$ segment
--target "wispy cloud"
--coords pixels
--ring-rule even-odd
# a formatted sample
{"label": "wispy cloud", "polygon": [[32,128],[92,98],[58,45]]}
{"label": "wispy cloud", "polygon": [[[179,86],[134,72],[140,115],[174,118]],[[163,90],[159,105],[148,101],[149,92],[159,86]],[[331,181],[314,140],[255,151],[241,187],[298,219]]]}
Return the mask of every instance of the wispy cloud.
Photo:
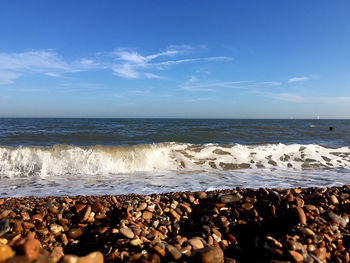
{"label": "wispy cloud", "polygon": [[308,101],[306,100],[308,99],[302,96],[297,94],[287,93],[280,93],[278,94],[272,94],[271,97],[277,100],[285,101],[289,102],[300,103]]}
{"label": "wispy cloud", "polygon": [[11,84],[13,83],[15,79],[19,78],[21,75],[22,74],[6,71],[0,71],[0,85]]}
{"label": "wispy cloud", "polygon": [[140,78],[157,79],[164,79],[156,72],[160,70],[170,70],[172,66],[187,63],[209,62],[222,61],[232,61],[231,57],[197,57],[195,58],[189,57],[194,48],[184,45],[182,46],[169,46],[166,50],[146,55],[140,53],[130,49],[120,48],[112,52],[99,53],[95,53],[94,58],[82,58],[72,61],[65,60],[63,57],[53,50],[40,50],[17,53],[0,53],[0,84],[12,84],[16,79],[29,73],[42,74],[48,76],[57,78],[62,76],[67,73],[73,73],[85,71],[107,70],[111,70],[113,74],[121,78],[136,79]]}
{"label": "wispy cloud", "polygon": [[219,91],[217,90],[222,88],[233,89],[238,89],[253,90],[259,87],[261,88],[269,86],[277,86],[281,85],[281,82],[275,81],[269,81],[261,82],[248,80],[238,81],[202,81],[195,76],[191,76],[187,81],[180,85],[180,88],[184,90],[191,91],[207,91],[212,92]]}
{"label": "wispy cloud", "polygon": [[210,101],[214,99],[213,97],[201,97],[197,98],[189,99],[186,101],[191,102],[197,102]]}
{"label": "wispy cloud", "polygon": [[144,73],[144,76],[149,79],[162,79],[164,78],[156,74],[150,73],[146,73],[148,72]]}
{"label": "wispy cloud", "polygon": [[291,83],[297,82],[301,82],[309,80],[309,77],[305,77],[306,76],[302,77],[295,77],[288,79],[288,82]]}
{"label": "wispy cloud", "polygon": [[121,77],[128,78],[141,78],[143,75],[147,78],[160,78],[158,77],[153,77],[158,75],[151,72],[147,72],[143,74],[140,73],[145,69],[150,70],[163,70],[167,69],[172,66],[181,64],[190,63],[206,62],[221,61],[230,61],[234,58],[221,56],[219,57],[206,57],[192,58],[172,59],[168,59],[175,56],[187,54],[190,49],[188,46],[171,46],[168,50],[148,55],[142,55],[136,51],[132,51],[124,49],[119,49],[114,52],[108,53],[114,57],[114,62],[106,66],[112,69],[115,74]]}

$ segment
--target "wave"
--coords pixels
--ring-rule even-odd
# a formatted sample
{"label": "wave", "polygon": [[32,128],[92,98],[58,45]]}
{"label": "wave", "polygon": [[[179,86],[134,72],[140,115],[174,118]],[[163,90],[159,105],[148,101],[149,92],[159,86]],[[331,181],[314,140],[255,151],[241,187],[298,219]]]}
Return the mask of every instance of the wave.
{"label": "wave", "polygon": [[182,143],[160,143],[129,146],[93,146],[55,145],[48,147],[27,147],[23,146],[13,147],[0,147],[0,177],[30,176],[89,175],[102,175],[125,174],[139,172],[149,172],[156,171],[160,172],[189,171],[230,170],[241,169],[277,168],[298,169],[343,168],[350,169],[350,147],[330,148],[314,144],[303,145],[299,144],[286,145],[282,144],[244,145],[237,144],[227,145],[212,144],[198,145]]}

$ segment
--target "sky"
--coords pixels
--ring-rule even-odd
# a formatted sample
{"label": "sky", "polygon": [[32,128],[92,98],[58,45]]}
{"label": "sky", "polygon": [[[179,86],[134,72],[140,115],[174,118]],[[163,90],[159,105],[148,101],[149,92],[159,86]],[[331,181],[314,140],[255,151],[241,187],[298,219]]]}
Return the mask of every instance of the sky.
{"label": "sky", "polygon": [[33,1],[5,0],[0,2],[0,117],[78,117],[195,118],[317,118],[350,118],[350,1],[302,0],[255,0],[218,1],[196,0],[159,1],[65,0],[39,0]]}

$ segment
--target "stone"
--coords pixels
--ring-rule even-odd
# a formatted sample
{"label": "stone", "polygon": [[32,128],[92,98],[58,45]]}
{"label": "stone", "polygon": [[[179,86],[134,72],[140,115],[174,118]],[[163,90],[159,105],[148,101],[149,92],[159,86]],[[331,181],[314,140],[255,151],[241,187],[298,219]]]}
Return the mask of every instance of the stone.
{"label": "stone", "polygon": [[102,263],[104,262],[104,258],[102,253],[100,252],[93,252],[83,257],[80,257],[77,261],[76,263]]}
{"label": "stone", "polygon": [[307,221],[306,216],[304,210],[300,207],[293,207],[292,210],[291,210],[294,221],[296,223],[306,224]]}
{"label": "stone", "polygon": [[147,207],[147,203],[143,202],[139,205],[138,210],[141,211],[142,211],[146,209]]}
{"label": "stone", "polygon": [[148,211],[144,211],[142,214],[142,218],[144,218],[146,220],[150,220],[153,216],[153,214],[152,213]]}
{"label": "stone", "polygon": [[36,214],[32,216],[32,221],[36,222],[41,223],[43,222],[43,218],[40,214]]}
{"label": "stone", "polygon": [[192,209],[188,206],[184,204],[180,204],[180,208],[185,212],[190,213],[192,212]]}
{"label": "stone", "polygon": [[335,195],[331,195],[330,197],[329,195],[329,202],[333,205],[338,206],[339,205],[339,201]]}
{"label": "stone", "polygon": [[41,245],[39,240],[38,240],[34,238],[30,237],[28,238],[27,238],[22,248],[23,252],[30,260],[34,260],[38,257]]}
{"label": "stone", "polygon": [[11,258],[6,261],[6,263],[30,263],[33,261],[26,256],[22,255],[19,256],[16,256]]}
{"label": "stone", "polygon": [[289,250],[298,251],[302,251],[303,249],[303,245],[300,243],[294,240],[288,240],[286,244],[286,246]]}
{"label": "stone", "polygon": [[60,260],[64,255],[63,248],[60,246],[56,247],[55,247],[50,255],[50,257],[52,261],[56,261],[56,262]]}
{"label": "stone", "polygon": [[86,206],[78,212],[77,216],[77,220],[79,223],[83,223],[83,222],[87,221],[90,216],[91,211],[91,207],[87,205],[88,206]]}
{"label": "stone", "polygon": [[244,203],[243,205],[242,203],[242,208],[244,208],[246,210],[250,210],[255,207],[254,206],[254,205],[250,203]]}
{"label": "stone", "polygon": [[179,260],[182,256],[182,253],[175,247],[171,245],[166,245],[166,251],[169,256],[173,259],[175,260]]}
{"label": "stone", "polygon": [[196,237],[189,239],[188,242],[192,247],[193,250],[195,250],[203,248],[204,246],[202,242],[199,237]]}
{"label": "stone", "polygon": [[83,234],[83,231],[79,228],[73,228],[68,231],[68,236],[75,239],[79,237]]}
{"label": "stone", "polygon": [[197,195],[198,199],[206,199],[207,197],[207,196],[206,192],[200,191],[201,192],[197,192]]}
{"label": "stone", "polygon": [[329,211],[328,216],[331,220],[331,221],[343,226],[346,226],[347,225],[347,221],[342,217],[332,212],[330,212]]}
{"label": "stone", "polygon": [[0,263],[5,263],[7,259],[12,258],[15,254],[15,253],[10,246],[6,245],[0,243]]}
{"label": "stone", "polygon": [[156,244],[151,248],[162,257],[164,257],[166,253],[165,248],[165,246],[160,243]]}
{"label": "stone", "polygon": [[142,241],[138,238],[134,239],[133,238],[130,242],[131,245],[134,246],[138,246],[142,244]]}
{"label": "stone", "polygon": [[51,225],[50,226],[50,232],[54,234],[54,235],[58,235],[65,230],[63,228],[61,225],[53,224]]}
{"label": "stone", "polygon": [[303,256],[299,253],[293,250],[288,250],[288,254],[290,257],[292,261],[292,262],[296,263],[300,263],[303,262]]}
{"label": "stone", "polygon": [[9,220],[6,218],[0,221],[0,236],[1,236],[5,234],[10,231],[10,227]]}
{"label": "stone", "polygon": [[316,257],[322,261],[324,261],[325,260],[327,255],[326,252],[326,248],[324,247],[320,248],[317,249],[313,252]]}
{"label": "stone", "polygon": [[96,202],[95,203],[92,208],[92,211],[96,213],[100,212],[104,212],[104,206],[98,201]]}
{"label": "stone", "polygon": [[60,261],[60,263],[77,263],[79,258],[78,256],[72,255],[65,255]]}
{"label": "stone", "polygon": [[224,254],[222,250],[220,248],[216,247],[207,247],[199,249],[198,249],[193,252],[192,253],[190,257],[191,258],[191,262],[200,263],[220,263],[224,262]]}
{"label": "stone", "polygon": [[240,193],[236,193],[234,194],[230,194],[222,195],[219,199],[220,202],[226,204],[224,203],[229,203],[236,202],[242,199],[242,197]]}
{"label": "stone", "polygon": [[120,229],[120,233],[127,238],[132,239],[133,239],[135,235],[134,235],[133,231],[129,228],[128,227],[124,227]]}

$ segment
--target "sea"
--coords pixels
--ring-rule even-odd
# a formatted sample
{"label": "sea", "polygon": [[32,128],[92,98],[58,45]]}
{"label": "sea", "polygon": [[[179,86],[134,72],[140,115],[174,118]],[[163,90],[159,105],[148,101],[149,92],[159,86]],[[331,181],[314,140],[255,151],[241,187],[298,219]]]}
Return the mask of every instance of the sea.
{"label": "sea", "polygon": [[70,119],[56,118],[0,118],[0,197],[47,196],[125,194],[145,194],[180,191],[193,191],[223,189],[239,187],[250,188],[258,188],[263,187],[274,188],[339,186],[350,183],[350,120],[296,119],[110,119],[74,118]]}

